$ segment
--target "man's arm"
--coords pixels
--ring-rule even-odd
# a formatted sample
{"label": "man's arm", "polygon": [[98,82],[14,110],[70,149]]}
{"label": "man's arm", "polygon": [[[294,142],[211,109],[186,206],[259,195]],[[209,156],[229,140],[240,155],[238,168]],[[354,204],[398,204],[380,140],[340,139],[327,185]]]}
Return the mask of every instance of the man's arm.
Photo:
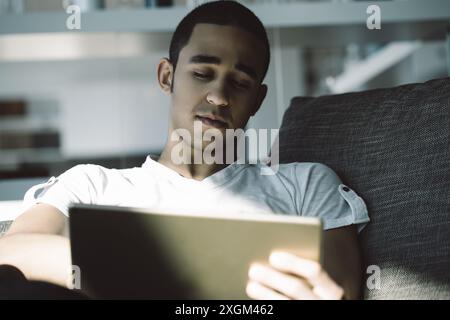
{"label": "man's arm", "polygon": [[286,252],[272,253],[268,265],[254,264],[249,271],[249,282],[247,286],[247,293],[250,298],[262,299],[356,299],[360,298],[360,286],[362,274],[361,269],[361,261],[355,225],[324,231],[324,261],[323,266],[316,262],[300,258]]}
{"label": "man's arm", "polygon": [[8,231],[0,240],[0,265],[4,264],[13,265],[22,271],[29,280],[35,280],[46,281],[63,286],[67,286],[67,281],[70,274],[71,257],[70,256],[70,243],[67,237],[68,232],[68,219],[57,209],[50,205],[44,204],[37,204],[25,212],[15,220]]}

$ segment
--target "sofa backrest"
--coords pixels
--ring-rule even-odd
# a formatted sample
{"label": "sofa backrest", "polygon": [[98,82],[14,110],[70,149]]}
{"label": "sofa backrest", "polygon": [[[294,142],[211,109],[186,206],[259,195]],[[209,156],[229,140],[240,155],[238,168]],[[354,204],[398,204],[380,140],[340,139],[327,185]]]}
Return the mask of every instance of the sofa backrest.
{"label": "sofa backrest", "polygon": [[[411,84],[392,88],[318,97],[294,97],[284,116],[280,132],[280,162],[321,162],[334,169],[345,183],[352,187],[366,201],[371,221],[360,235],[366,278],[364,282],[364,298],[369,299],[450,299],[450,77],[419,84]],[[380,278],[377,283],[378,269]]]}

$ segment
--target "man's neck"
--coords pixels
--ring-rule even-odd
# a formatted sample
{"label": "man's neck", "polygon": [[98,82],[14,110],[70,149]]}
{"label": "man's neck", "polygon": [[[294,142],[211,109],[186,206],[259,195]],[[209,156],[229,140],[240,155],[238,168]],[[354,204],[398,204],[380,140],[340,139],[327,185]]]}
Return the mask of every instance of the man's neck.
{"label": "man's neck", "polygon": [[179,174],[186,178],[192,179],[200,181],[213,174],[223,169],[229,165],[227,164],[208,164],[204,163],[200,164],[188,163],[177,164],[173,162],[171,157],[172,151],[172,147],[174,147],[167,143],[158,161],[161,164],[175,171]]}

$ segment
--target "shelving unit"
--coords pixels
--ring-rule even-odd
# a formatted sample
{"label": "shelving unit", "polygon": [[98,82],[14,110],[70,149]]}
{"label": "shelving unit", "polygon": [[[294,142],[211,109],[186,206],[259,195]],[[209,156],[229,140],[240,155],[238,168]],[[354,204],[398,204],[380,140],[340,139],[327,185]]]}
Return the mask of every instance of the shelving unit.
{"label": "shelving unit", "polygon": [[41,131],[56,131],[60,129],[59,126],[58,119],[56,116],[52,118],[35,117],[33,118],[9,117],[6,119],[0,119],[0,133],[5,131],[10,132],[26,130],[27,131],[32,131],[36,132]]}
{"label": "shelving unit", "polygon": [[0,163],[3,170],[9,167],[13,169],[16,167],[17,163],[26,162],[52,162],[62,160],[61,150],[58,148],[43,148],[37,149],[31,148],[25,149],[1,150],[0,157]]}
{"label": "shelving unit", "polygon": [[[0,15],[0,61],[60,60],[105,57],[128,57],[167,47],[170,35],[176,25],[190,9],[182,7],[169,8],[102,10],[81,13],[81,30],[67,30],[66,25],[67,14],[63,12],[42,12],[19,14],[8,14]],[[450,0],[398,0],[376,2],[381,11],[381,30],[370,30],[366,27],[367,7],[375,2],[369,1],[341,2],[337,1],[327,2],[292,2],[276,4],[255,4],[249,6],[260,18],[267,27],[270,34],[277,30],[280,34],[282,45],[294,46],[298,45],[319,47],[340,46],[352,43],[385,43],[393,41],[432,40],[445,40],[450,22]]]}
{"label": "shelving unit", "polygon": [[[409,0],[407,1],[383,1],[375,2],[371,1],[343,2],[336,1],[328,2],[293,2],[274,4],[255,4],[249,6],[268,28],[317,27],[328,27],[333,28],[339,26],[357,25],[365,27],[367,16],[366,10],[368,6],[375,3],[381,8],[382,24],[418,24],[430,22],[437,22],[448,23],[450,19],[450,0]],[[134,9],[124,10],[97,10],[81,14],[82,20],[81,30],[71,31],[66,28],[66,21],[68,14],[61,12],[27,13],[23,14],[7,14],[0,16],[0,34],[48,33],[61,32],[172,32],[178,21],[190,10],[188,8],[178,7],[168,8]]]}

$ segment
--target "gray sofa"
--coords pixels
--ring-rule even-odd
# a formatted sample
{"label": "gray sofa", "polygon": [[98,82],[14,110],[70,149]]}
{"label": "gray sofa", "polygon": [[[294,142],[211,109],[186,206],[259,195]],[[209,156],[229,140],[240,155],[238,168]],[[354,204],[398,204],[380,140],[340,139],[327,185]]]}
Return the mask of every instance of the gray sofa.
{"label": "gray sofa", "polygon": [[370,224],[361,232],[360,237],[366,275],[364,283],[364,298],[369,299],[450,299],[450,77],[431,81],[421,84],[411,84],[392,88],[314,98],[308,97],[297,97],[292,99],[290,107],[285,113],[280,131],[280,162],[318,162],[326,164],[337,172],[344,182],[356,190],[366,202],[371,220]]}

